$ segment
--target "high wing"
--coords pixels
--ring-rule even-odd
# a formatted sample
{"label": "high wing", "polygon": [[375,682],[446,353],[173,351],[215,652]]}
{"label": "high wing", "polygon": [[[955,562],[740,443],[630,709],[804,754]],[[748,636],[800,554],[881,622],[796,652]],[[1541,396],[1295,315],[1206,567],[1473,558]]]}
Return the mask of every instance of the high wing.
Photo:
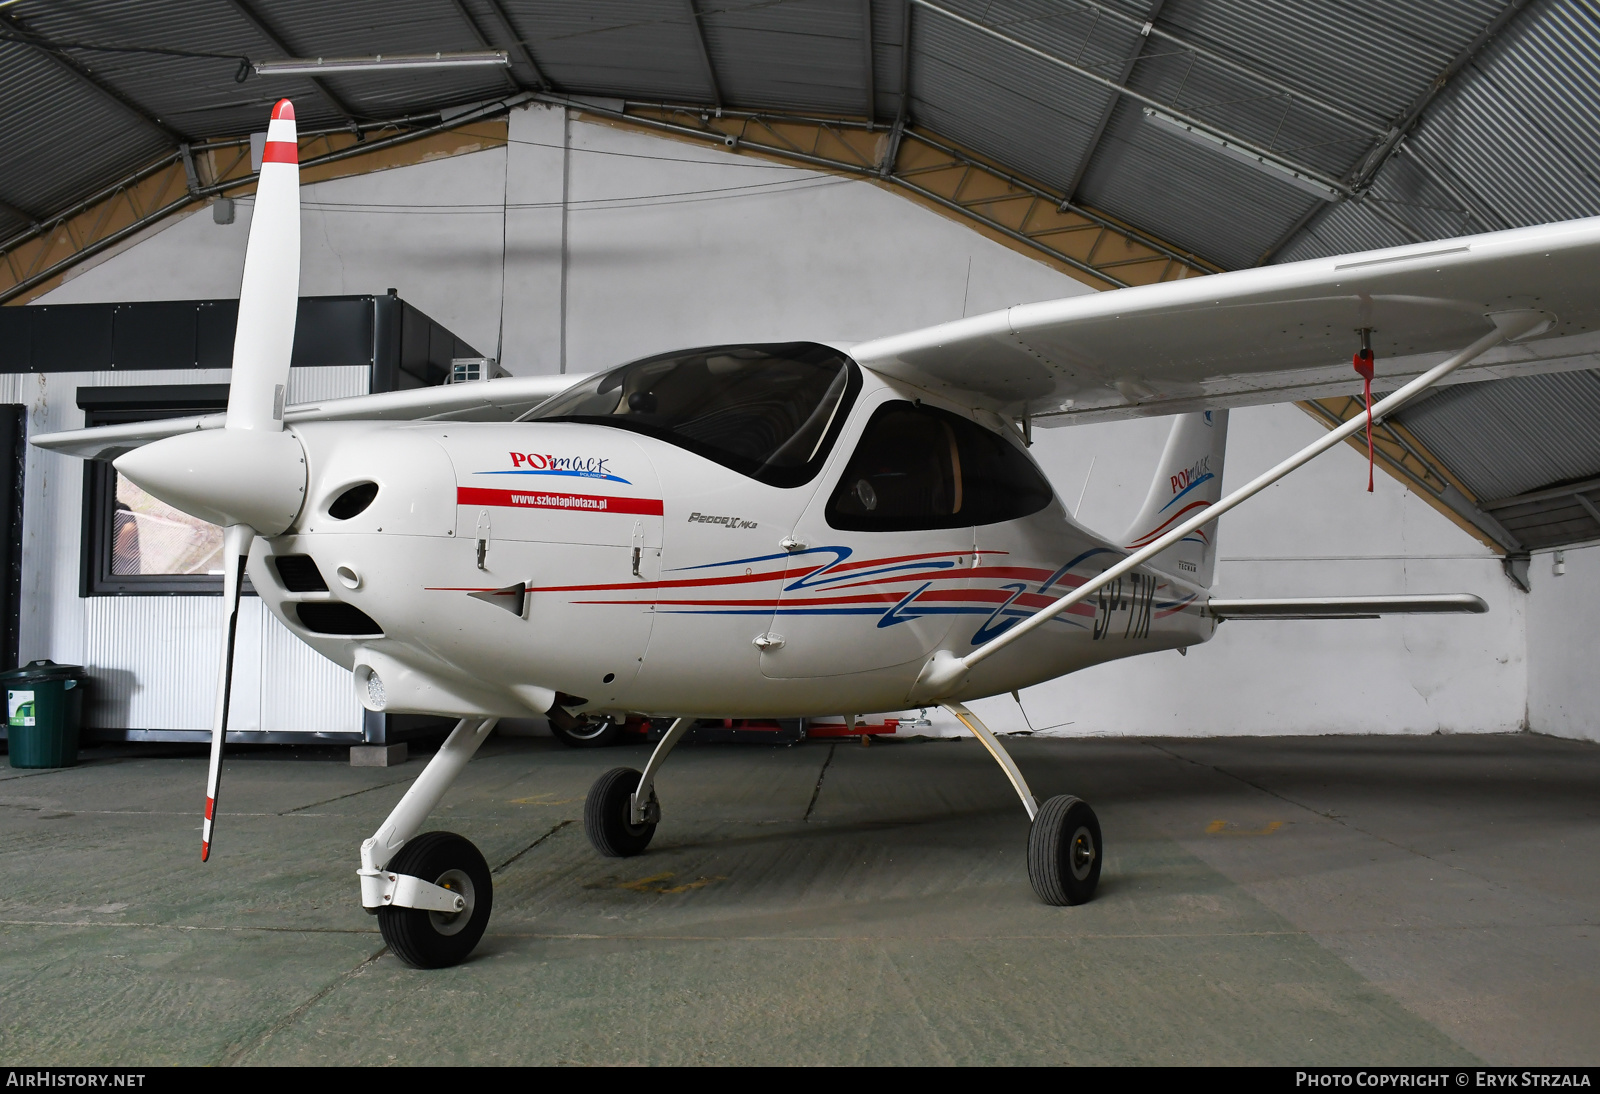
{"label": "high wing", "polygon": [[[289,406],[283,416],[287,426],[316,421],[417,420],[510,421],[583,379],[586,375],[556,374],[530,377],[513,377],[344,398]],[[38,447],[90,459],[110,459],[148,443],[187,432],[223,428],[225,414],[217,413],[149,422],[124,423],[42,435],[31,440]]]}
{"label": "high wing", "polygon": [[1362,328],[1371,328],[1380,390],[1397,387],[1492,329],[1485,314],[1514,309],[1538,309],[1554,317],[1552,325],[1536,337],[1494,349],[1450,378],[1453,383],[1532,373],[1600,367],[1600,217],[1517,230],[1193,278],[1026,305],[864,343],[850,350],[862,366],[965,402],[1052,425],[1317,398],[1361,390],[1351,365]]}
{"label": "high wing", "polygon": [[[854,345],[849,352],[866,368],[970,404],[1052,425],[1319,398],[1359,390],[1350,362],[1362,328],[1371,328],[1379,391],[1401,385],[1491,329],[1487,314],[1517,309],[1537,309],[1552,316],[1550,328],[1531,338],[1498,347],[1448,378],[1451,383],[1600,366],[1600,217],[1583,220],[1167,282],[1026,305]],[[287,408],[285,424],[334,420],[512,420],[585,377],[549,375],[509,378],[324,401]],[[223,425],[221,414],[66,431],[33,439],[39,447],[88,458],[111,458],[153,440]]]}

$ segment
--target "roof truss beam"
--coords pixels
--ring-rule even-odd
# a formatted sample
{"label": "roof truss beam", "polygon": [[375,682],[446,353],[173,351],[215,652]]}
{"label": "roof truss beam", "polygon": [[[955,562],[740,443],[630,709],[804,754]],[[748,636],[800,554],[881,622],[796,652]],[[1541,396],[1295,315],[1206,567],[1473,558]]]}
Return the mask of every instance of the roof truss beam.
{"label": "roof truss beam", "polygon": [[[1449,82],[1501,33],[1528,4],[1530,0],[1509,0],[1496,16],[1434,78],[1381,139],[1377,141],[1351,176],[1351,192],[1369,190],[1390,159],[1402,148],[1404,140],[1418,125],[1427,109]],[[1463,212],[1487,227],[1487,215],[1463,198],[1447,180],[1422,157],[1408,148],[1413,163],[1438,186],[1462,205]],[[1338,202],[1313,207],[1258,259],[1258,265],[1266,264]],[[1395,217],[1369,202],[1368,209],[1396,231],[1414,241],[1422,238]]]}
{"label": "roof truss beam", "polygon": [[865,115],[869,121],[876,121],[876,100],[874,64],[873,19],[872,0],[860,0],[862,24],[862,62],[864,85]]}
{"label": "roof truss beam", "polygon": [[703,71],[711,93],[713,103],[719,111],[724,107],[722,91],[709,52],[700,15],[694,0],[684,0],[698,53],[703,65]]}
{"label": "roof truss beam", "polygon": [[[1106,130],[1120,100],[1119,96],[1113,94],[1109,98],[1080,160],[1065,190],[1070,200],[1076,199],[1082,181],[1099,148]],[[1166,0],[1152,0],[1146,12],[1145,29],[1136,40],[1117,78],[1118,83],[1127,84],[1150,36],[1150,31]]]}
{"label": "roof truss beam", "polygon": [[1345,196],[1351,192],[1350,185],[1324,173],[1197,117],[1189,113],[1076,63],[1033,46],[999,30],[927,0],[908,0],[913,4],[1053,66],[1072,73],[1188,125],[1231,143],[1242,151],[1309,179],[1329,190]]}
{"label": "roof truss beam", "polygon": [[[1372,435],[1374,460],[1385,472],[1410,488],[1427,503],[1464,530],[1501,554],[1516,554],[1524,549],[1521,541],[1490,512],[1499,503],[1480,503],[1462,485],[1401,423],[1391,419],[1375,424]],[[1366,412],[1366,403],[1358,396],[1349,396],[1304,401],[1297,404],[1328,428],[1333,429]],[[1358,435],[1349,438],[1348,443],[1363,455],[1367,454],[1365,438]]]}

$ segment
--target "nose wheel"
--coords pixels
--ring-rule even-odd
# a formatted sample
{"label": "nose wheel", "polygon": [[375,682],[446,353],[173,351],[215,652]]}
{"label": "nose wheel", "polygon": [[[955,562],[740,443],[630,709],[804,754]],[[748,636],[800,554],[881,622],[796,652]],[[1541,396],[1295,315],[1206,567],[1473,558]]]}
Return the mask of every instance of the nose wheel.
{"label": "nose wheel", "polygon": [[446,832],[429,832],[414,837],[391,858],[387,867],[391,872],[417,877],[461,895],[464,906],[460,912],[448,913],[408,907],[381,907],[376,912],[384,941],[401,960],[415,968],[442,968],[459,964],[471,953],[483,936],[492,908],[492,880],[489,867],[478,849],[464,837]]}
{"label": "nose wheel", "polygon": [[1045,903],[1058,906],[1083,904],[1093,898],[1100,876],[1102,861],[1101,830],[1095,813],[1087,803],[1071,795],[1058,795],[1047,800],[1038,810],[1030,830],[1028,848],[1028,874],[1035,892]]}

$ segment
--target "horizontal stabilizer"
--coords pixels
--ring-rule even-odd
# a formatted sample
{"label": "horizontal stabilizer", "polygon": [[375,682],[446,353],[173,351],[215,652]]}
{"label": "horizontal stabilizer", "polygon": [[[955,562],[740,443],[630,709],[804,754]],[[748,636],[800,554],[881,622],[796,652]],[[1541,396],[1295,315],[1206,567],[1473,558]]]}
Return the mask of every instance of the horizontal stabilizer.
{"label": "horizontal stabilizer", "polygon": [[1208,611],[1217,619],[1260,619],[1281,620],[1304,619],[1371,619],[1393,614],[1487,613],[1488,604],[1476,595],[1459,593],[1423,595],[1377,595],[1361,597],[1320,597],[1269,599],[1213,599],[1208,602]]}

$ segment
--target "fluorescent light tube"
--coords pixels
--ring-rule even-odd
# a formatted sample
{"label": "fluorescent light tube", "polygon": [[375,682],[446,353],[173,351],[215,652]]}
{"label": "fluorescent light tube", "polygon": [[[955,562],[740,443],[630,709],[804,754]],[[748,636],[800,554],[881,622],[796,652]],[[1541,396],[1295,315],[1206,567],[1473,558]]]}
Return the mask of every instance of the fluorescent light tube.
{"label": "fluorescent light tube", "polygon": [[262,76],[309,75],[368,72],[372,70],[429,69],[490,66],[507,67],[510,63],[507,52],[502,50],[463,52],[441,52],[429,54],[395,54],[366,57],[327,57],[291,59],[253,63],[255,74]]}
{"label": "fluorescent light tube", "polygon": [[1216,151],[1308,192],[1326,201],[1339,201],[1345,195],[1337,187],[1283,161],[1263,155],[1236,142],[1149,107],[1144,107],[1143,111],[1145,118],[1169,132]]}

